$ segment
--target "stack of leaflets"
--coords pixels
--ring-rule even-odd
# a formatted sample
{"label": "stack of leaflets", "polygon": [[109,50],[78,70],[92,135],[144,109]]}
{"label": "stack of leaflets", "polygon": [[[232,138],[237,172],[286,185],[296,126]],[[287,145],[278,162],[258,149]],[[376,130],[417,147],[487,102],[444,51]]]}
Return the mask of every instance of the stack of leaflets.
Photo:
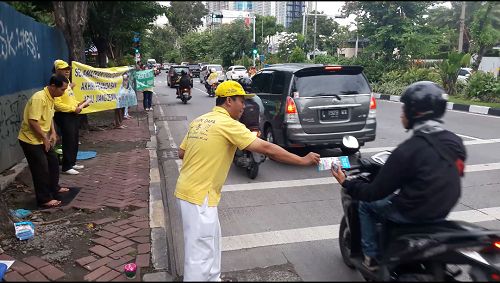
{"label": "stack of leaflets", "polygon": [[24,240],[32,238],[34,235],[34,228],[35,228],[33,223],[28,221],[24,221],[26,222],[20,222],[14,223],[15,229],[15,233],[16,237],[20,240]]}

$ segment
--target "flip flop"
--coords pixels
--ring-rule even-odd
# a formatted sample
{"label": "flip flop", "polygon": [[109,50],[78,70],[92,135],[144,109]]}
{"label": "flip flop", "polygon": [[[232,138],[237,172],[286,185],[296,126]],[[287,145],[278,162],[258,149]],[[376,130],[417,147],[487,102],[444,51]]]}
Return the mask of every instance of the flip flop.
{"label": "flip flop", "polygon": [[68,192],[71,190],[68,188],[64,187],[60,187],[58,191],[58,193],[63,193]]}
{"label": "flip flop", "polygon": [[[58,200],[57,200],[52,200],[47,203],[40,205],[40,207],[45,208],[53,208],[59,206],[62,202]],[[51,202],[53,203],[49,204]],[[53,202],[51,201],[55,201]]]}

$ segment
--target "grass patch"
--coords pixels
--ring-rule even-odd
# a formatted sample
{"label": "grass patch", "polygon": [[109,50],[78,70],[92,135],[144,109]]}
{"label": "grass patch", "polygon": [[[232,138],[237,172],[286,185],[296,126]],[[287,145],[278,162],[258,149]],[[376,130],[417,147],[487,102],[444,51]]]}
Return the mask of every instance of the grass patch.
{"label": "grass patch", "polygon": [[460,97],[449,96],[448,100],[451,102],[460,104],[473,105],[486,106],[488,107],[500,109],[500,103],[492,103],[476,101],[472,100],[468,100],[464,98]]}

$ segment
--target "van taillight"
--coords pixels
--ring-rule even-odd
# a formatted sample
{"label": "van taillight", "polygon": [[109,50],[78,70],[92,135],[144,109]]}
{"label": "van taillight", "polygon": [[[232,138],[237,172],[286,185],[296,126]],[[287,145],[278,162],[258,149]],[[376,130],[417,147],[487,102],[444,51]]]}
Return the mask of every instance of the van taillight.
{"label": "van taillight", "polygon": [[342,67],[340,66],[326,66],[323,68],[327,71],[337,71],[342,69]]}
{"label": "van taillight", "polygon": [[372,94],[370,102],[370,110],[376,109],[376,101],[374,96]]}
{"label": "van taillight", "polygon": [[285,118],[285,122],[288,123],[295,123],[299,122],[297,109],[296,106],[296,105],[292,97],[287,97],[286,103]]}
{"label": "van taillight", "polygon": [[286,113],[289,114],[296,114],[297,112],[296,106],[294,101],[291,97],[287,97],[286,106]]}

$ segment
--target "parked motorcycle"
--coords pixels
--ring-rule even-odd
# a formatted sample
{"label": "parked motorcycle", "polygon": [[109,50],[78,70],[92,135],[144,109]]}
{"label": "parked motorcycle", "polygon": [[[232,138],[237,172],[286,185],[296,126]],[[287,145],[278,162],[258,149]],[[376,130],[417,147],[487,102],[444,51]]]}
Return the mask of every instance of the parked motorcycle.
{"label": "parked motorcycle", "polygon": [[[361,246],[361,235],[358,211],[358,201],[352,199],[342,188],[341,199],[344,213],[339,230],[339,246],[344,263],[350,268],[355,269],[368,281],[458,281],[457,277],[463,272],[457,265],[463,265],[471,267],[468,272],[473,281],[500,281],[500,231],[492,231],[485,228],[462,221],[442,221],[429,224],[401,224],[388,221],[377,225],[379,240],[382,257],[378,270],[374,271],[369,270],[362,264],[363,258]],[[368,158],[361,157],[357,140],[351,136],[345,136],[342,146],[343,152],[348,152],[350,159],[354,159],[357,164],[344,169],[350,178],[358,178],[366,182],[372,182],[382,166],[383,166],[392,152],[386,151],[380,152]]]}
{"label": "parked motorcycle", "polygon": [[209,97],[215,97],[215,91],[218,86],[218,82],[212,84],[211,83],[210,88],[208,93]]}

